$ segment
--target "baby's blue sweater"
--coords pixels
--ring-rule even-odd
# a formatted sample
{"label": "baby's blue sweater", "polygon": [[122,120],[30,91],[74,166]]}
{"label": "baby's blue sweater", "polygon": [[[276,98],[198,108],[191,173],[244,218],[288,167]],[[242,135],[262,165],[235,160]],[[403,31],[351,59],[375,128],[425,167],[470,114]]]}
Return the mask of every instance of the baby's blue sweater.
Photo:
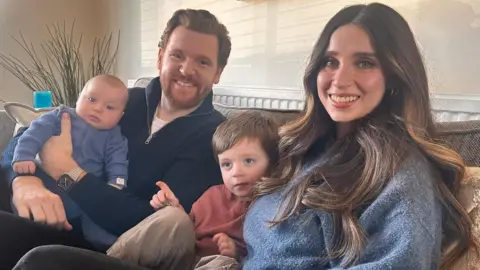
{"label": "baby's blue sweater", "polygon": [[[426,270],[438,268],[441,254],[442,224],[441,203],[437,200],[432,184],[435,180],[426,161],[418,159],[408,159],[401,167],[381,193],[363,212],[358,221],[367,234],[368,239],[363,253],[358,264],[347,269],[363,270],[392,269]],[[248,256],[245,261],[243,269],[294,269],[298,270],[307,269],[343,269],[337,260],[322,261],[321,254],[332,250],[333,222],[332,215],[328,212],[308,210],[300,216],[296,216],[277,226],[268,229],[267,221],[273,220],[281,197],[279,193],[263,196],[252,206],[247,215],[244,226],[244,237],[247,244]]]}
{"label": "baby's blue sweater", "polygon": [[[13,163],[19,161],[33,161],[40,150],[48,139],[60,133],[61,117],[64,112],[69,113],[71,121],[71,130],[73,153],[73,157],[82,169],[99,177],[103,177],[106,174],[109,183],[118,185],[117,178],[122,178],[125,187],[127,182],[128,162],[127,156],[128,150],[128,145],[127,140],[123,137],[119,125],[110,130],[99,130],[90,125],[77,115],[74,109],[65,106],[61,106],[53,110],[42,115],[31,123],[30,127],[26,130],[18,140],[18,144],[14,151]],[[114,243],[117,238],[101,228],[91,220],[88,216],[84,215],[75,202],[64,193],[59,193],[55,183],[46,182],[44,178],[43,180],[46,187],[55,193],[59,194],[62,199],[68,219],[72,219],[82,216],[82,227],[85,238],[100,247],[108,246]]]}
{"label": "baby's blue sweater", "polygon": [[61,117],[62,113],[67,112],[71,117],[71,129],[73,152],[73,157],[82,169],[98,177],[102,177],[106,172],[110,183],[117,184],[116,179],[121,178],[127,181],[128,163],[127,157],[128,147],[127,140],[123,137],[119,125],[110,130],[99,130],[90,125],[78,116],[73,108],[61,106],[56,109],[42,115],[31,123],[30,127],[26,130],[20,138],[14,153],[13,163],[19,161],[33,161],[42,148],[45,142],[51,137],[60,133]]}

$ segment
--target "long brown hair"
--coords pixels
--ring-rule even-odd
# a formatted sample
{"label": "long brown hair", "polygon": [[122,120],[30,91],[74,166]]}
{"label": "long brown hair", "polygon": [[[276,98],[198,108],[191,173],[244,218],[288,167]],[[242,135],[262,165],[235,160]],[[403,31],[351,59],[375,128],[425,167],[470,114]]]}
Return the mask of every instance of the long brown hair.
{"label": "long brown hair", "polygon": [[[407,156],[416,156],[427,161],[436,177],[435,187],[443,208],[442,268],[448,266],[474,243],[471,231],[471,222],[466,212],[455,198],[465,169],[462,158],[438,139],[431,111],[427,77],[423,61],[408,23],[394,9],[382,4],[375,3],[366,5],[355,5],[342,9],[328,22],[315,45],[304,76],[306,102],[305,115],[299,119],[282,127],[280,133],[280,164],[272,177],[258,183],[256,197],[280,191],[290,181],[295,178],[297,182],[284,192],[283,203],[271,225],[274,226],[299,213],[303,207],[331,212],[334,218],[336,241],[331,259],[341,259],[344,266],[356,264],[365,246],[366,236],[357,219],[358,210],[376,198]],[[369,115],[358,121],[355,131],[322,150],[328,161],[302,176],[297,175],[307,156],[318,142],[326,141],[335,131],[335,125],[320,102],[317,92],[317,75],[325,64],[325,54],[332,35],[338,28],[348,24],[354,24],[362,28],[369,36],[386,79],[385,94],[379,106]]]}

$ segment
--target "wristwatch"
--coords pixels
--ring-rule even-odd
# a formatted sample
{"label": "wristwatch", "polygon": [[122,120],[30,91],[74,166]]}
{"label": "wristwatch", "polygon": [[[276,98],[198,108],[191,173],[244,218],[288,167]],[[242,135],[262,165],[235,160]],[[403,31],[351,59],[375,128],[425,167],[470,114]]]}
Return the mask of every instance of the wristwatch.
{"label": "wristwatch", "polygon": [[61,190],[65,191],[65,192],[69,190],[77,183],[80,178],[84,174],[84,170],[79,167],[77,167],[62,175],[61,176],[57,183],[57,185]]}

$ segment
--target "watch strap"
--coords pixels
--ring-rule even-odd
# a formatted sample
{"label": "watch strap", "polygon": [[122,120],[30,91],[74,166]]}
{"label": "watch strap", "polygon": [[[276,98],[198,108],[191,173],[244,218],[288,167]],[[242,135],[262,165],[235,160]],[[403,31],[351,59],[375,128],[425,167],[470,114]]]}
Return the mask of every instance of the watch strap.
{"label": "watch strap", "polygon": [[84,173],[84,171],[79,167],[77,167],[73,169],[66,173],[69,177],[70,176],[76,183]]}
{"label": "watch strap", "polygon": [[76,167],[68,172],[63,174],[57,182],[57,186],[64,191],[67,192],[80,180],[80,178],[84,176],[85,172],[84,170],[79,167]]}
{"label": "watch strap", "polygon": [[63,174],[57,182],[57,186],[62,190],[66,192],[67,192],[74,186],[76,182],[67,174]]}

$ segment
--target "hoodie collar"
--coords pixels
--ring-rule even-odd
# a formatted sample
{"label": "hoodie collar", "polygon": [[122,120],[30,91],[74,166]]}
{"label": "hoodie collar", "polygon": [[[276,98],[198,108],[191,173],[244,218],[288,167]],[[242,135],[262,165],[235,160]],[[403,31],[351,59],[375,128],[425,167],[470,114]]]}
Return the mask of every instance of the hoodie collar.
{"label": "hoodie collar", "polygon": [[[146,98],[148,110],[149,118],[151,120],[161,99],[161,94],[162,90],[160,81],[159,77],[154,77],[146,87]],[[213,91],[210,91],[208,95],[204,99],[201,105],[195,110],[188,115],[191,115],[209,113],[214,109],[212,102],[213,102]]]}

